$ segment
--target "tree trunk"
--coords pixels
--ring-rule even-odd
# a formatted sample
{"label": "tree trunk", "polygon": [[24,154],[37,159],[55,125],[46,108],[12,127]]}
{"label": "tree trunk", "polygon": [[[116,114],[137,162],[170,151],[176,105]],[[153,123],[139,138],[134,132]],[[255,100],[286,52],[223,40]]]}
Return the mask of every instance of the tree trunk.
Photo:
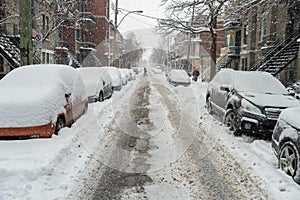
{"label": "tree trunk", "polygon": [[21,66],[25,65],[29,65],[33,63],[32,47],[32,11],[31,0],[19,0],[20,26],[20,64]]}

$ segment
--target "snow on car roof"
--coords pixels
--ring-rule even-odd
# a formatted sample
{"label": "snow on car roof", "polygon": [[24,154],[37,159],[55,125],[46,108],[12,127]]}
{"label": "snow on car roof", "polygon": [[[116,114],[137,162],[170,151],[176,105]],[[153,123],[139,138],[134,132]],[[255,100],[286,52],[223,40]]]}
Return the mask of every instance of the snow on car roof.
{"label": "snow on car roof", "polygon": [[172,71],[171,69],[169,73],[171,73],[183,75],[183,74],[187,75],[187,72],[185,70],[179,69],[172,69]]}
{"label": "snow on car roof", "polygon": [[81,67],[83,68],[78,68],[78,70],[84,81],[85,82],[93,82],[98,81],[100,80],[103,75],[104,77],[104,73],[106,69],[99,67]]}
{"label": "snow on car roof", "polygon": [[[58,81],[63,77],[66,80],[71,79],[69,78],[74,79],[73,75],[69,74],[71,73],[73,68],[69,66],[64,65],[47,64],[43,65],[33,65],[23,66],[15,69],[8,73],[8,75],[4,77],[1,81],[1,84],[5,84],[7,86],[30,86],[43,87],[46,85],[53,85],[53,82]],[[75,73],[77,72],[72,72]],[[71,81],[66,81],[69,82]]]}
{"label": "snow on car roof", "polygon": [[179,69],[172,69],[169,73],[169,80],[176,82],[180,82],[189,83],[190,81],[190,79],[186,71]]}
{"label": "snow on car roof", "polygon": [[300,129],[300,107],[295,107],[297,108],[290,108],[286,109],[281,112],[280,119],[281,119],[293,126],[299,129]]}
{"label": "snow on car roof", "polygon": [[120,84],[121,82],[121,78],[122,74],[121,74],[120,70],[117,69],[119,68],[108,66],[105,66],[101,67],[102,69],[107,70],[112,80],[113,86],[116,86]]}

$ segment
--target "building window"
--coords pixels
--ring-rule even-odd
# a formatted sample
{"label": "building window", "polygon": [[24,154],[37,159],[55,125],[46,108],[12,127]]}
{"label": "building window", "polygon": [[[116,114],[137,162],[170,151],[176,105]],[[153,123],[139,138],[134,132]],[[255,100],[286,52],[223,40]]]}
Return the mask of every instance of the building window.
{"label": "building window", "polygon": [[263,41],[266,34],[266,18],[265,13],[261,20],[261,25],[260,34],[261,32],[260,36],[260,40]]}
{"label": "building window", "polygon": [[106,17],[109,18],[109,10],[110,6],[109,5],[109,1],[107,0],[106,3],[105,7],[106,9]]}
{"label": "building window", "polygon": [[19,25],[18,24],[14,24],[13,27],[13,33],[14,35],[18,35],[19,33]]}
{"label": "building window", "polygon": [[46,64],[49,64],[50,62],[50,57],[49,53],[46,53]]}
{"label": "building window", "polygon": [[248,42],[248,27],[250,26],[246,25],[244,27],[244,40],[243,42],[246,46]]}
{"label": "building window", "polygon": [[243,71],[247,71],[248,67],[247,64],[248,66],[248,59],[247,58],[243,58],[242,61],[242,69],[241,70]]}
{"label": "building window", "polygon": [[200,45],[201,44],[197,43],[195,49],[195,56],[201,55],[200,54]]}
{"label": "building window", "polygon": [[49,17],[43,14],[42,17],[43,25],[42,23],[42,28],[43,32],[45,32],[49,30]]}
{"label": "building window", "polygon": [[47,53],[43,52],[42,53],[42,63],[45,64],[46,59],[46,55],[45,54]]}

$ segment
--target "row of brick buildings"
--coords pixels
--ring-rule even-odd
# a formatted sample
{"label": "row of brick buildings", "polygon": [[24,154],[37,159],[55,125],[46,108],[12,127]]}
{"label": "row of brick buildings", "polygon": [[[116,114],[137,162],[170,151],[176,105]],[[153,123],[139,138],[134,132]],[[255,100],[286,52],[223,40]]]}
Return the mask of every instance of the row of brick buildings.
{"label": "row of brick buildings", "polygon": [[[113,52],[116,56],[124,47],[124,39],[121,34],[117,31],[116,36],[117,46],[118,50],[114,51],[111,50],[114,34],[114,24],[110,20],[110,0],[79,0],[75,1],[65,0],[54,0],[50,1],[38,0],[32,0],[33,47],[34,63],[50,63],[67,64],[75,67],[95,65],[108,65],[112,62]],[[0,73],[2,77],[11,70],[20,65],[20,54],[19,45],[20,41],[19,28],[19,16],[18,18],[19,9],[18,0],[0,0]],[[35,35],[42,35],[42,42],[35,41]]]}
{"label": "row of brick buildings", "polygon": [[[238,70],[258,70],[270,72],[286,84],[288,84],[300,78],[299,46],[300,30],[300,1],[296,0],[280,1],[268,1],[254,0],[247,4],[243,3],[241,11],[238,8],[237,1],[232,1],[225,10],[224,14],[219,17],[217,32],[217,69],[224,68],[232,68]],[[173,46],[173,65],[185,65],[188,56],[190,64],[190,70],[197,68],[206,75],[205,71],[209,71],[210,67],[210,61],[209,50],[211,42],[210,32],[203,32],[191,35],[184,33],[178,34],[175,38],[175,42]],[[202,18],[198,16],[197,23],[205,23]]]}

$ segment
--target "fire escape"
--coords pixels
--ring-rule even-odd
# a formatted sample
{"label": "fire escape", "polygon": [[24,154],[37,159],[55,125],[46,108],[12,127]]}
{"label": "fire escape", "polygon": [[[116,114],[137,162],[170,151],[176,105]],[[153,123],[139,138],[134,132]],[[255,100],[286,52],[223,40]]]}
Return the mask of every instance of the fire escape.
{"label": "fire escape", "polygon": [[20,66],[20,51],[17,45],[11,41],[10,37],[2,35],[0,35],[0,54],[3,58],[10,66],[10,70]]}
{"label": "fire escape", "polygon": [[277,35],[271,35],[264,38],[265,42],[269,40],[272,41],[276,41],[271,43],[271,45],[266,45],[271,47],[265,51],[262,47],[262,53],[251,67],[250,70],[254,70],[265,71],[270,73],[275,76],[284,70],[289,74],[293,74],[293,67],[290,67],[292,63],[296,60],[299,54],[300,24],[300,17],[299,13],[300,9],[300,1],[294,1],[289,7],[287,12],[288,14],[288,18],[286,26],[286,35],[276,40],[267,37],[274,37]]}
{"label": "fire escape", "polygon": [[[0,55],[9,65],[11,70],[20,66],[20,56],[19,41],[19,37],[4,35],[0,35]],[[40,64],[41,62],[41,60],[36,56],[34,56],[33,59],[33,63],[36,64]]]}
{"label": "fire escape", "polygon": [[250,69],[251,70],[265,71],[270,73],[275,76],[277,75],[288,66],[293,61],[297,58],[299,49],[299,42],[296,41],[299,39],[300,35],[299,31],[295,31],[284,39],[282,39],[276,42],[270,50],[266,52],[261,56],[258,59],[252,66]]}

